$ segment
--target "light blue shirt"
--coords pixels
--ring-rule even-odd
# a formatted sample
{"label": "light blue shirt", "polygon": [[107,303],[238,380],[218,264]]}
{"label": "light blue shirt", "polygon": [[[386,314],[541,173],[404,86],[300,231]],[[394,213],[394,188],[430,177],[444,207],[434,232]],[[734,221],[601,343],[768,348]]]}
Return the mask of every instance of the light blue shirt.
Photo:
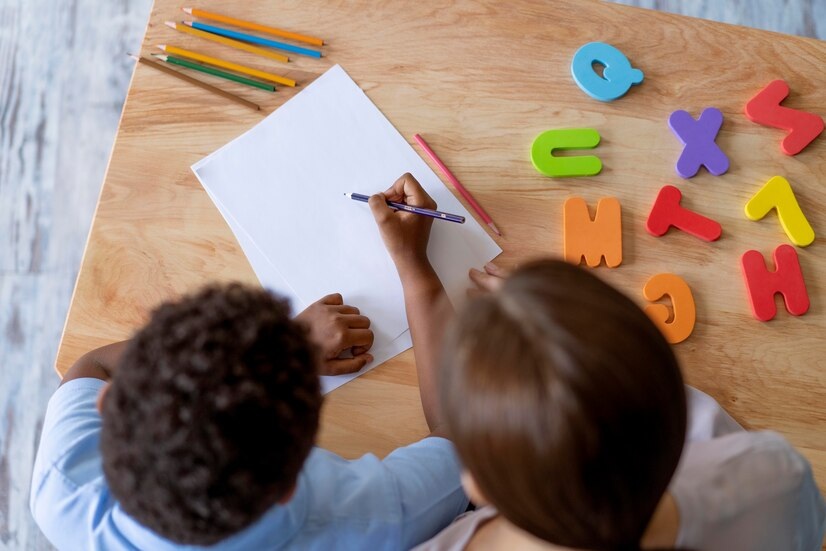
{"label": "light blue shirt", "polygon": [[[275,505],[251,526],[208,549],[234,550],[295,548],[304,550],[357,549],[381,550],[409,549],[433,536],[466,509],[468,501],[460,486],[460,468],[452,444],[446,439],[431,437],[395,451],[382,460],[369,454],[350,462],[318,447],[312,451],[301,472],[294,497],[285,505]],[[177,545],[153,533],[129,517],[110,493],[103,472],[99,444],[102,421],[96,407],[97,395],[105,383],[97,379],[76,379],[63,384],[50,399],[34,470],[31,493],[31,510],[38,524],[51,543],[62,550],[135,550],[204,549]]]}

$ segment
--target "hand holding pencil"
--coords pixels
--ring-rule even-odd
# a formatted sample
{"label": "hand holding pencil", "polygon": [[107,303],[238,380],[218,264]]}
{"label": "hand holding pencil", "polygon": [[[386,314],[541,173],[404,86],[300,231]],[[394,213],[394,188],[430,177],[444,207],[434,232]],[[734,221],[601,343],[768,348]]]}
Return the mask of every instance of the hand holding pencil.
{"label": "hand holding pencil", "polygon": [[398,270],[401,272],[406,269],[424,266],[428,266],[427,249],[433,218],[393,209],[387,205],[387,201],[404,203],[412,206],[435,210],[437,205],[411,174],[407,173],[401,176],[386,192],[372,195],[368,202],[385,245]]}

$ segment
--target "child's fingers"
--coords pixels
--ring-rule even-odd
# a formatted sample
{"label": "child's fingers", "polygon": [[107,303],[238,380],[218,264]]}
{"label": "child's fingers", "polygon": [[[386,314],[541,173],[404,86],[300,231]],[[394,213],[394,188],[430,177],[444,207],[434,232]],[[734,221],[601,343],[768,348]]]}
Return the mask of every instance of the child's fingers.
{"label": "child's fingers", "polygon": [[468,273],[470,281],[475,284],[478,289],[484,289],[483,280],[486,276],[486,274],[474,268],[471,268]]}
{"label": "child's fingers", "polygon": [[324,296],[319,302],[323,304],[330,305],[343,305],[343,298],[341,294],[337,293],[334,293],[329,295]]}
{"label": "child's fingers", "polygon": [[388,200],[394,200],[398,201],[403,199],[405,195],[404,186],[406,177],[410,174],[409,173],[405,173],[394,182],[384,193],[385,196],[387,196]]}
{"label": "child's fingers", "polygon": [[341,305],[334,308],[337,313],[347,315],[359,315],[360,313],[359,309],[355,307],[347,305]]}
{"label": "child's fingers", "polygon": [[352,358],[327,360],[324,370],[324,375],[339,375],[357,372],[373,359],[372,355],[368,354],[361,354]]}
{"label": "child's fingers", "polygon": [[489,262],[484,266],[485,272],[491,275],[501,278],[507,278],[509,275],[509,271],[497,265],[492,262]]}
{"label": "child's fingers", "polygon": [[404,177],[404,188],[405,202],[412,205],[432,209],[436,209],[437,205],[435,201],[431,198],[414,177],[408,173]]}
{"label": "child's fingers", "polygon": [[360,315],[347,315],[343,317],[343,321],[346,323],[349,328],[356,329],[368,329],[371,323],[368,317]]}
{"label": "child's fingers", "polygon": [[352,347],[351,352],[354,357],[357,356],[364,354],[369,350],[369,348],[361,346],[355,346],[357,347]]}
{"label": "child's fingers", "polygon": [[386,223],[393,217],[393,211],[386,203],[386,198],[384,194],[375,194],[369,198],[368,203],[375,220],[380,226]]}
{"label": "child's fingers", "polygon": [[403,192],[397,192],[392,188],[391,188],[383,193],[386,201],[399,202],[404,202],[405,198]]}
{"label": "child's fingers", "polygon": [[417,180],[409,173],[404,173],[387,191],[388,200],[399,201],[399,197],[403,198],[404,202],[410,205],[432,209],[436,209],[436,203],[421,186]]}
{"label": "child's fingers", "polygon": [[472,268],[469,272],[469,277],[474,284],[480,289],[486,291],[494,291],[500,288],[504,282],[504,279]]}
{"label": "child's fingers", "polygon": [[346,340],[343,344],[343,348],[358,347],[365,347],[368,349],[373,345],[374,335],[372,331],[368,329],[351,329],[347,331]]}

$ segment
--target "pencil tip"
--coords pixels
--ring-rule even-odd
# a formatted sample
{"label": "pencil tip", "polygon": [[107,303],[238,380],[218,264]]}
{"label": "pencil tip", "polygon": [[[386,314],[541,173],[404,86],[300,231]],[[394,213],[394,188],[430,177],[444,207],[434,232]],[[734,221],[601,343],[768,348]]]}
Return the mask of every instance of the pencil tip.
{"label": "pencil tip", "polygon": [[190,21],[183,21],[183,24],[187,26],[192,27],[192,22]]}
{"label": "pencil tip", "polygon": [[173,21],[166,21],[165,24],[167,26],[174,29],[176,28],[176,23]]}
{"label": "pencil tip", "polygon": [[162,45],[157,45],[158,48],[164,51],[166,50],[166,45],[164,44],[160,44]]}
{"label": "pencil tip", "polygon": [[499,236],[502,237],[502,233],[500,231],[493,222],[491,222],[488,224],[493,231]]}
{"label": "pencil tip", "polygon": [[184,12],[190,15],[192,14],[192,8],[186,7],[181,8],[183,12]]}

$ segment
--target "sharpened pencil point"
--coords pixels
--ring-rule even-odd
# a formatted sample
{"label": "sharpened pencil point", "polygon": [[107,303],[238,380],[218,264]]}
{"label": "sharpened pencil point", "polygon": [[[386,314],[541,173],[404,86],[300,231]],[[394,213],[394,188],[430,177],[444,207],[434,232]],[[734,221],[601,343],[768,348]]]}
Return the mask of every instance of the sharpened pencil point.
{"label": "sharpened pencil point", "polygon": [[173,21],[167,21],[166,20],[165,25],[173,29],[177,28],[176,27],[176,23]]}
{"label": "sharpened pencil point", "polygon": [[157,45],[157,47],[163,51],[167,50],[166,49],[166,45],[165,44]]}
{"label": "sharpened pencil point", "polygon": [[183,24],[189,27],[192,27],[192,22],[190,21],[183,21]]}
{"label": "sharpened pencil point", "polygon": [[183,12],[184,12],[190,15],[192,14],[192,8],[186,7],[181,8]]}
{"label": "sharpened pencil point", "polygon": [[502,237],[502,233],[500,231],[493,222],[489,222],[491,223],[488,223],[489,227],[499,236]]}

